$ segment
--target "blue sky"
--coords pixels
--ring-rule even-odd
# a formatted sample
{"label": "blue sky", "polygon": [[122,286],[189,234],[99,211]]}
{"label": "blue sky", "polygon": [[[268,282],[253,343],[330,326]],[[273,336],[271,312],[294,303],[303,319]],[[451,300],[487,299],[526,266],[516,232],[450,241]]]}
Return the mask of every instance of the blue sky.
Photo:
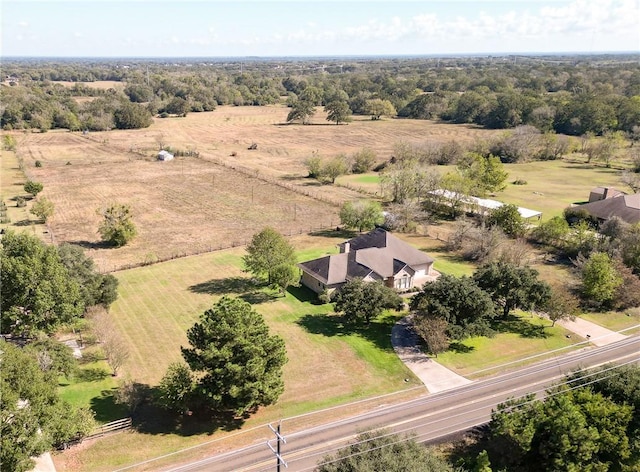
{"label": "blue sky", "polygon": [[527,53],[640,51],[640,0],[529,0],[477,1],[303,0],[292,1],[142,0],[71,0],[1,0],[2,33],[1,56],[106,57],[326,56],[345,55],[385,55]]}

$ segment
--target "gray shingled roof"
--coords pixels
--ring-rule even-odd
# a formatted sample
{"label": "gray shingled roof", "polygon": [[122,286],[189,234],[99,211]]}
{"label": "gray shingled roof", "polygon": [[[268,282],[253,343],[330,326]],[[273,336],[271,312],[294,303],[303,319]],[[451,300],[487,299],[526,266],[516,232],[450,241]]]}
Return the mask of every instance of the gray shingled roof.
{"label": "gray shingled roof", "polygon": [[583,208],[593,216],[600,219],[605,220],[615,216],[619,217],[628,223],[632,224],[640,222],[640,193],[632,195],[621,195],[613,198],[609,198],[581,205],[579,208]]}
{"label": "gray shingled roof", "polygon": [[385,278],[393,276],[405,267],[433,263],[435,259],[397,238],[383,229],[377,228],[371,232],[357,237],[339,245],[344,252],[345,244],[349,242],[349,252],[327,256],[298,264],[303,270],[312,274],[326,284],[330,285],[338,284],[355,277],[364,277],[371,275],[376,278]]}

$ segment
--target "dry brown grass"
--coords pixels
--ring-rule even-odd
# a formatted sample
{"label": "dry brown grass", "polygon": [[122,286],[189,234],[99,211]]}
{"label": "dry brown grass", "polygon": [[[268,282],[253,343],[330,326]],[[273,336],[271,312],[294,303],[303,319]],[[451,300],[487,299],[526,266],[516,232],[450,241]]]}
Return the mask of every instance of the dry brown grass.
{"label": "dry brown grass", "polygon": [[[44,194],[53,201],[56,208],[51,228],[57,242],[75,242],[85,245],[102,270],[111,270],[125,266],[244,243],[264,226],[271,225],[287,235],[337,225],[339,203],[363,197],[349,189],[319,184],[306,178],[304,160],[316,152],[322,157],[331,157],[340,153],[351,154],[366,146],[375,150],[381,160],[390,157],[396,142],[419,143],[453,140],[466,141],[488,136],[489,132],[470,127],[413,120],[381,120],[357,119],[346,126],[327,123],[320,109],[310,125],[285,125],[288,108],[282,106],[262,107],[221,107],[214,112],[189,114],[186,118],[156,119],[151,127],[141,130],[117,130],[87,134],[56,131],[45,133],[14,133],[30,176],[44,183]],[[129,245],[118,250],[99,247],[97,208],[114,202],[131,204],[140,235]],[[155,162],[155,155],[161,144],[177,149],[199,151],[201,159],[181,158],[165,163]],[[258,144],[258,150],[246,149],[254,142]],[[44,167],[34,168],[35,160],[41,161]],[[323,202],[309,196],[322,198],[332,203]]]}
{"label": "dry brown grass", "polygon": [[92,88],[98,89],[107,90],[111,88],[116,89],[124,89],[126,84],[120,81],[103,81],[85,82],[63,81],[52,81],[52,83],[59,84],[71,88],[77,84],[86,86]]}

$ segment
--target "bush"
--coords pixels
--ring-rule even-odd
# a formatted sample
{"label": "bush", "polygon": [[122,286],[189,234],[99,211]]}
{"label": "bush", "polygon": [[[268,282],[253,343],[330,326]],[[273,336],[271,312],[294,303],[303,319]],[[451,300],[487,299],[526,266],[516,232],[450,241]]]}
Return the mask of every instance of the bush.
{"label": "bush", "polygon": [[42,167],[42,162],[40,160],[36,160],[35,163],[35,167],[40,168]]}
{"label": "bush", "polygon": [[570,207],[565,209],[563,213],[565,219],[570,226],[573,226],[583,221],[593,228],[597,227],[597,219],[588,213],[588,211],[583,208],[577,207]]}
{"label": "bush", "polygon": [[16,203],[16,207],[25,207],[26,205],[26,201],[24,197],[20,196],[19,196],[15,198]]}
{"label": "bush", "polygon": [[513,185],[526,185],[529,183],[526,180],[522,179],[515,179],[517,180],[513,181]]}

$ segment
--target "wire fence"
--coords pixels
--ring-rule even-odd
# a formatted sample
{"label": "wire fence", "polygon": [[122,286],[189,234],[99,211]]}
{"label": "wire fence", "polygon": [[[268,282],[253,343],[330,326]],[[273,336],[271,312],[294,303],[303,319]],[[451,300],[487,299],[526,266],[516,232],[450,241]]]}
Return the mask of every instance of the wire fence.
{"label": "wire fence", "polygon": [[[243,237],[224,244],[203,244],[198,247],[185,250],[175,251],[169,254],[148,257],[144,260],[136,262],[123,264],[109,264],[104,262],[98,265],[98,271],[103,274],[147,266],[159,263],[186,257],[205,254],[247,246],[253,237]],[[330,225],[308,226],[282,231],[283,236],[290,237],[306,234],[312,234],[327,231],[334,231],[339,228],[331,224]]]}

